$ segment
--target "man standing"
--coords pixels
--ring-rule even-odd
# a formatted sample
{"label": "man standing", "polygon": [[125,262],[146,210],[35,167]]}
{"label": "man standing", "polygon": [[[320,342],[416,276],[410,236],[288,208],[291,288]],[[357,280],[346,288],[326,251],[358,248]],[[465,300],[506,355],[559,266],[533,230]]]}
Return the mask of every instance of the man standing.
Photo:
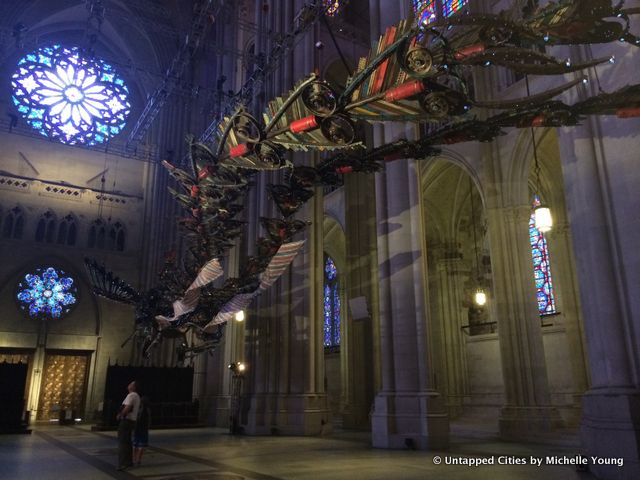
{"label": "man standing", "polygon": [[133,465],[132,452],[132,432],[134,428],[140,404],[140,398],[137,392],[137,386],[135,381],[131,381],[127,387],[128,393],[123,402],[121,409],[116,418],[119,420],[118,435],[119,450],[118,457],[118,470],[125,470]]}

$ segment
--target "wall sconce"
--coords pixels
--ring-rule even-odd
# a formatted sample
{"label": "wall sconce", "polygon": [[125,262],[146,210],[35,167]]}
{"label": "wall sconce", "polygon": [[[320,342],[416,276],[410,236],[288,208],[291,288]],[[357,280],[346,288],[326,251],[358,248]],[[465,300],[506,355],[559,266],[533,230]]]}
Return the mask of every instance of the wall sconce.
{"label": "wall sconce", "polygon": [[228,365],[229,370],[231,370],[233,374],[238,375],[239,375],[243,374],[246,369],[246,365],[242,362],[233,362]]}

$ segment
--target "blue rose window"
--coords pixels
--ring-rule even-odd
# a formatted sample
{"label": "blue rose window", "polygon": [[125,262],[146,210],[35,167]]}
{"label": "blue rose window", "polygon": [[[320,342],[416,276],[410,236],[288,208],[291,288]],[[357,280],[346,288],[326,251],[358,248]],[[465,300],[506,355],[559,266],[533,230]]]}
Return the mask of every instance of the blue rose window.
{"label": "blue rose window", "polygon": [[72,278],[66,277],[64,271],[57,271],[53,268],[38,269],[32,274],[25,275],[24,280],[19,283],[17,296],[21,309],[29,312],[31,317],[44,317],[59,318],[64,314],[68,313],[77,300],[77,291]]}
{"label": "blue rose window", "polygon": [[17,69],[12,77],[13,101],[20,113],[32,127],[46,137],[54,138],[65,144],[78,144],[93,145],[103,143],[121,132],[125,126],[131,107],[128,99],[129,93],[124,81],[115,71],[112,66],[98,58],[87,58],[79,48],[55,45],[40,48],[19,60]]}

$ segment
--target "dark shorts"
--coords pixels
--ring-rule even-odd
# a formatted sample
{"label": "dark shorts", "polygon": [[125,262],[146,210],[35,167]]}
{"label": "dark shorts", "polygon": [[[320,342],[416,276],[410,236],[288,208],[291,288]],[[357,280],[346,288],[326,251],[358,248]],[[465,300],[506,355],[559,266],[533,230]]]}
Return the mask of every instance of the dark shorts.
{"label": "dark shorts", "polygon": [[148,446],[148,432],[136,432],[134,433],[133,442],[133,446],[139,448]]}

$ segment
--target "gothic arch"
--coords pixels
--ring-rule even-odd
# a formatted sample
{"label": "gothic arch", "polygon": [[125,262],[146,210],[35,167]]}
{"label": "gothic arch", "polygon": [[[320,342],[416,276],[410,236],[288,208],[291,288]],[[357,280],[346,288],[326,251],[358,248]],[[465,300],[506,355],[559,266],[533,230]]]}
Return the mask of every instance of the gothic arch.
{"label": "gothic arch", "polygon": [[335,416],[339,416],[343,408],[348,378],[346,355],[348,351],[348,311],[346,295],[347,270],[346,259],[346,239],[344,231],[338,221],[334,218],[325,214],[323,222],[323,251],[334,261],[339,277],[339,289],[341,309],[340,322],[340,343],[339,352],[325,353],[325,372],[326,390],[329,397],[330,408]]}
{"label": "gothic arch", "polygon": [[56,214],[51,210],[49,209],[42,214],[41,214],[36,225],[35,236],[35,241],[43,243],[55,243],[57,235],[58,220]]}
{"label": "gothic arch", "polygon": [[17,205],[6,212],[2,220],[1,229],[0,233],[2,238],[21,239],[23,238],[26,223],[24,209],[19,205]]}
{"label": "gothic arch", "polygon": [[[452,418],[483,408],[489,397],[501,398],[501,385],[484,386],[483,367],[501,363],[496,335],[490,325],[493,317],[491,313],[491,274],[489,266],[484,260],[489,243],[484,229],[485,221],[483,195],[477,173],[465,158],[454,152],[445,151],[443,155],[427,160],[421,172],[420,179],[428,265],[426,283],[429,298],[430,346],[434,371],[432,380],[437,390],[444,396]],[[476,308],[472,302],[473,287],[482,284],[490,299],[486,307]],[[481,344],[472,335],[482,334],[496,345],[487,355],[482,349],[485,344]],[[480,327],[471,328],[472,319],[474,323],[483,323]],[[501,407],[498,399],[494,408]]]}

